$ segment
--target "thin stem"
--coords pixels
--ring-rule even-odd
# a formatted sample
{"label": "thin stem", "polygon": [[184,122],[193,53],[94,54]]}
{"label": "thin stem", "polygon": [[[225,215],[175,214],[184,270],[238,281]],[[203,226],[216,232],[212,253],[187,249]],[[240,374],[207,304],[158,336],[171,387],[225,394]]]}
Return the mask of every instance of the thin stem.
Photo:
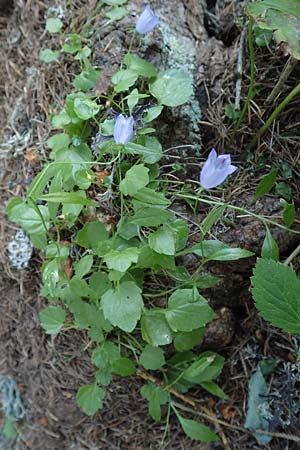
{"label": "thin stem", "polygon": [[277,107],[269,117],[265,123],[259,130],[255,137],[253,139],[250,145],[250,150],[254,148],[256,146],[257,142],[262,135],[266,132],[273,122],[279,115],[283,110],[292,100],[296,95],[300,93],[300,82],[299,84],[294,87],[294,88]]}
{"label": "thin stem", "polygon": [[[267,223],[295,234],[300,234],[300,231],[290,229],[287,227],[275,221],[268,218],[269,217],[262,216],[240,207],[227,203],[218,201],[208,200],[201,198],[200,197],[199,201],[206,204],[218,206],[225,206],[230,209],[235,210],[242,213],[255,218],[263,222],[263,223]],[[175,196],[182,198],[185,198],[195,200],[197,199],[197,197],[193,195],[181,194],[180,193]]]}
{"label": "thin stem", "polygon": [[160,445],[158,450],[163,450],[163,446],[167,435],[169,430],[170,415],[171,411],[171,403],[169,400],[168,405],[168,407],[166,421],[165,429],[161,440]]}
{"label": "thin stem", "polygon": [[252,98],[254,86],[255,78],[255,60],[254,55],[253,32],[253,18],[251,17],[249,18],[248,31],[248,43],[250,59],[250,83],[246,99],[241,112],[238,120],[235,126],[233,133],[232,140],[234,139],[242,121],[243,121],[245,115],[251,98]]}
{"label": "thin stem", "polygon": [[283,264],[286,265],[288,265],[300,252],[300,243],[294,250],[286,259]]}
{"label": "thin stem", "polygon": [[284,67],[279,79],[269,96],[267,97],[266,102],[268,104],[272,103],[273,101],[277,96],[283,87],[290,75],[294,69],[298,62],[298,60],[290,56]]}

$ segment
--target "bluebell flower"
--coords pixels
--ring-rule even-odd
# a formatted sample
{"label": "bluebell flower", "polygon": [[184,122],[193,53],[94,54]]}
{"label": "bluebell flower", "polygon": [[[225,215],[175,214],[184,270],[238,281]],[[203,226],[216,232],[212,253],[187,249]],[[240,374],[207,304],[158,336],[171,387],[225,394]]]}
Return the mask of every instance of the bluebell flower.
{"label": "bluebell flower", "polygon": [[224,182],[227,177],[228,176],[237,170],[237,167],[231,164],[231,158],[230,154],[226,154],[218,156],[215,149],[212,149],[200,173],[200,183],[203,188],[208,189],[214,188]]}
{"label": "bluebell flower", "polygon": [[136,31],[140,34],[145,34],[151,31],[158,25],[159,21],[158,17],[154,14],[149,5],[147,5],[145,9],[138,19],[136,25]]}
{"label": "bluebell flower", "polygon": [[133,135],[133,127],[134,121],[133,117],[125,117],[121,114],[120,113],[117,117],[115,122],[113,135],[114,139],[117,144],[124,144],[126,145],[131,139]]}

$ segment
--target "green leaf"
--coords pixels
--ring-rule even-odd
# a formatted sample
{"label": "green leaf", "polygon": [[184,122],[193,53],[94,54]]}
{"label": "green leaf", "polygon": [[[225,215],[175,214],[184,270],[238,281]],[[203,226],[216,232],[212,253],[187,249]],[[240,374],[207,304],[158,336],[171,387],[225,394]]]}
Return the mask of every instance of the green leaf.
{"label": "green leaf", "polygon": [[213,442],[218,440],[218,436],[206,426],[195,421],[194,420],[186,419],[181,416],[177,412],[176,414],[178,418],[183,430],[188,437],[194,440],[202,442]]}
{"label": "green leaf", "polygon": [[56,334],[60,331],[64,324],[65,318],[65,312],[61,307],[57,306],[50,306],[40,311],[39,316],[41,324],[42,328],[43,327],[47,334]]}
{"label": "green leaf", "polygon": [[168,303],[168,307],[166,311],[166,318],[170,326],[175,332],[180,331],[188,332],[206,325],[206,324],[217,316],[215,314],[205,299],[201,296],[196,288],[191,289],[177,289],[170,297]]}
{"label": "green leaf", "polygon": [[51,122],[53,127],[56,128],[60,128],[70,123],[71,123],[71,119],[69,115],[67,114],[65,110],[62,110],[60,113],[52,117]]}
{"label": "green leaf", "polygon": [[160,386],[158,386],[153,383],[148,383],[141,388],[141,396],[149,402],[149,413],[153,420],[159,422],[161,419],[161,406],[167,403],[169,399],[169,394]]}
{"label": "green leaf", "polygon": [[189,332],[179,332],[175,333],[174,338],[174,346],[177,351],[181,352],[192,349],[194,346],[199,345],[202,339],[204,334],[205,328],[199,328]]}
{"label": "green leaf", "polygon": [[160,115],[163,109],[163,108],[162,104],[161,106],[155,106],[148,109],[143,118],[144,122],[147,123],[151,122],[152,121]]}
{"label": "green leaf", "polygon": [[71,34],[66,37],[65,43],[62,48],[62,51],[66,53],[70,53],[72,54],[77,52],[81,50],[81,36],[77,34]]}
{"label": "green leaf", "polygon": [[151,268],[154,270],[161,271],[162,268],[175,269],[175,258],[172,256],[159,254],[153,250],[147,245],[141,247],[137,265],[137,267],[144,269],[145,268]]}
{"label": "green leaf", "polygon": [[141,296],[141,289],[133,282],[121,282],[117,288],[108,290],[101,298],[101,303],[105,318],[109,320],[113,326],[117,326],[124,331],[130,332],[133,331],[136,326],[138,320],[140,319],[143,306],[143,300]]}
{"label": "green leaf", "polygon": [[143,144],[138,143],[138,144],[130,142],[125,146],[125,153],[130,154],[137,155],[141,156],[144,162],[149,164],[153,164],[157,162],[161,159],[162,155],[162,146],[156,138],[148,136],[144,136],[140,138]]}
{"label": "green leaf", "polygon": [[155,77],[157,73],[156,67],[152,64],[136,55],[133,55],[129,53],[127,53],[124,59],[125,64],[127,65],[128,69],[135,72],[139,75],[145,77]]}
{"label": "green leaf", "polygon": [[205,382],[209,382],[218,377],[223,369],[224,363],[224,358],[221,356],[211,351],[207,351],[200,354],[197,360],[192,363],[184,372],[184,379],[194,384],[202,384]]}
{"label": "green leaf", "polygon": [[145,203],[149,205],[162,206],[168,206],[170,205],[170,201],[161,193],[149,188],[146,187],[142,187],[133,197],[140,202]]}
{"label": "green leaf", "polygon": [[116,85],[114,89],[117,93],[126,91],[134,84],[138,77],[137,73],[131,70],[125,69],[120,69],[119,71],[114,74],[111,78],[112,82]]}
{"label": "green leaf", "polygon": [[77,116],[78,117],[83,120],[87,120],[95,116],[100,110],[100,105],[99,105],[94,101],[93,101],[87,97],[85,98],[75,98],[74,103],[74,110]]}
{"label": "green leaf", "polygon": [[98,370],[96,373],[96,382],[104,386],[108,386],[111,382],[112,378],[112,374],[110,370],[109,369],[107,370]]}
{"label": "green leaf", "polygon": [[254,255],[254,253],[244,249],[237,248],[233,248],[217,240],[205,240],[181,253],[193,253],[207,260],[225,261],[236,260],[243,258],[249,257]]}
{"label": "green leaf", "polygon": [[87,255],[80,259],[74,264],[75,274],[78,278],[82,278],[88,273],[89,273],[93,264],[93,256],[91,255]]}
{"label": "green leaf", "polygon": [[280,195],[282,197],[287,201],[291,201],[292,199],[292,186],[284,182],[280,182],[276,184],[275,189],[276,194]]}
{"label": "green leaf", "polygon": [[64,133],[59,133],[61,134],[56,134],[51,137],[47,140],[47,145],[54,151],[56,151],[64,148],[68,148],[68,147],[70,143],[70,139],[68,135]]}
{"label": "green leaf", "polygon": [[172,333],[170,328],[165,318],[162,314],[155,313],[155,311],[148,311],[148,310],[143,313],[141,320],[141,326],[142,336],[145,341],[151,345],[156,347],[169,344],[172,342]]}
{"label": "green leaf", "polygon": [[7,439],[11,440],[16,438],[17,437],[16,420],[14,417],[8,416],[4,416],[4,424],[2,430],[3,436]]}
{"label": "green leaf", "polygon": [[77,244],[85,248],[90,248],[95,250],[98,246],[99,242],[108,240],[109,235],[102,222],[96,221],[94,222],[87,222],[83,227],[77,234]]}
{"label": "green leaf", "polygon": [[[92,51],[88,46],[84,46],[83,48],[79,50],[79,51],[76,55],[74,59],[76,60],[83,61],[85,60],[91,55]],[[94,70],[96,70],[91,67],[88,67]]]}
{"label": "green leaf", "polygon": [[164,210],[160,208],[150,207],[144,207],[146,208],[141,208],[136,212],[132,218],[130,218],[130,222],[137,225],[150,227],[154,226],[158,226],[165,223],[174,217],[174,212]]}
{"label": "green leaf", "polygon": [[120,182],[119,189],[124,195],[128,195],[132,196],[136,194],[139,190],[145,187],[149,182],[149,174],[148,176],[149,169],[142,164],[139,164],[132,167],[127,171],[124,179]]}
{"label": "green leaf", "polygon": [[300,333],[300,281],[292,270],[287,266],[269,259],[258,259],[254,271],[254,275],[251,279],[252,283],[252,292],[257,308],[264,319],[269,321],[274,325],[289,333]]}
{"label": "green leaf", "polygon": [[169,225],[174,235],[175,241],[175,246],[176,252],[180,250],[185,247],[188,239],[189,230],[188,225],[186,221],[182,219],[177,219],[170,223]]}
{"label": "green leaf", "polygon": [[91,200],[84,198],[80,195],[78,193],[72,192],[52,192],[54,193],[45,194],[40,196],[39,199],[42,200],[49,202],[68,204],[72,204],[90,206],[98,206],[97,203]]}
{"label": "green leaf", "polygon": [[201,224],[200,226],[201,234],[201,241],[205,236],[208,231],[209,231],[223,213],[223,212],[226,208],[226,205],[222,205],[212,209],[204,220]]}
{"label": "green leaf", "polygon": [[126,16],[129,12],[127,8],[123,7],[116,7],[112,9],[104,14],[112,21],[116,21],[120,20]]}
{"label": "green leaf", "polygon": [[27,233],[37,235],[45,233],[45,225],[48,230],[49,226],[49,212],[47,206],[39,205],[38,207],[41,217],[36,210],[31,207],[26,203],[19,199],[14,199],[7,205],[7,212],[8,216],[11,221],[16,223],[22,227]]}
{"label": "green leaf", "polygon": [[171,228],[166,226],[162,226],[156,231],[150,235],[148,239],[149,247],[155,251],[160,254],[169,255],[175,255],[175,236]]}
{"label": "green leaf", "polygon": [[258,2],[252,3],[248,5],[247,10],[248,14],[252,15],[257,21],[259,27],[268,30],[272,30],[276,42],[284,48],[285,52],[291,54],[292,57],[299,60],[300,58],[300,38],[299,34],[300,24],[299,0],[285,0],[284,2],[280,2],[280,0],[264,0]]}
{"label": "green leaf", "polygon": [[45,49],[40,52],[40,60],[46,63],[56,62],[59,60],[60,52],[58,51],[53,51],[49,49]]}
{"label": "green leaf", "polygon": [[118,346],[116,346],[113,342],[109,341],[105,341],[105,342],[96,348],[92,353],[92,361],[95,366],[101,369],[106,369],[111,367],[112,363],[116,360],[120,359],[120,352]]}
{"label": "green leaf", "polygon": [[141,364],[145,369],[150,370],[156,370],[161,368],[165,363],[164,353],[163,350],[158,347],[154,347],[151,345],[146,345],[141,354],[139,359]]}
{"label": "green leaf", "polygon": [[94,272],[89,279],[89,285],[92,290],[96,293],[98,299],[100,299],[103,294],[109,289],[111,288],[111,284],[108,277],[106,273],[104,272],[98,271],[100,272]]}
{"label": "green leaf", "polygon": [[58,18],[48,18],[46,22],[46,30],[51,33],[58,33],[61,29],[63,26],[63,22]]}
{"label": "green leaf", "polygon": [[259,366],[258,365],[256,372],[252,376],[249,382],[248,405],[245,427],[253,432],[259,445],[265,446],[272,440],[272,436],[265,435],[261,433],[257,433],[256,430],[260,429],[261,430],[270,431],[269,423],[263,415],[263,413],[260,407],[266,400],[265,396],[266,397],[268,393],[268,387],[265,380],[263,375]]}
{"label": "green leaf", "polygon": [[94,384],[89,384],[79,388],[76,398],[79,406],[82,409],[84,413],[90,416],[94,414],[103,407],[103,400],[105,396],[105,391],[101,388]]}
{"label": "green leaf", "polygon": [[135,247],[130,247],[123,250],[112,250],[107,253],[104,257],[104,261],[107,265],[109,269],[112,269],[121,272],[126,272],[130,266],[138,261],[139,249]]}
{"label": "green leaf", "polygon": [[278,170],[279,169],[272,168],[272,169],[269,174],[265,175],[259,183],[257,187],[255,192],[254,199],[255,200],[264,195],[270,192],[276,181]]}
{"label": "green leaf", "polygon": [[284,207],[283,218],[285,224],[289,227],[294,223],[296,213],[295,211],[295,207],[293,203],[289,204],[286,200],[282,199],[281,198],[280,202],[283,206]]}
{"label": "green leaf", "polygon": [[84,70],[74,78],[73,85],[74,83],[74,87],[80,91],[86,92],[92,89],[95,85],[97,81],[101,74],[101,71],[99,70],[94,69],[93,67],[89,67],[89,68]]}
{"label": "green leaf", "polygon": [[122,357],[124,358],[119,358],[114,360],[112,363],[111,368],[112,372],[116,373],[117,375],[124,376],[130,376],[135,374],[136,373],[136,369],[134,363],[128,358]]}
{"label": "green leaf", "polygon": [[262,258],[267,259],[272,259],[276,261],[280,260],[279,259],[279,249],[277,243],[273,237],[272,236],[270,231],[268,227],[266,225],[266,233],[264,241],[262,247],[261,254]]}
{"label": "green leaf", "polygon": [[150,93],[157,99],[160,104],[168,106],[178,106],[183,104],[187,102],[193,93],[192,78],[190,75],[180,70],[171,69],[163,72],[160,72],[155,80],[149,84]]}
{"label": "green leaf", "polygon": [[222,399],[226,400],[229,398],[227,394],[215,383],[211,381],[208,381],[200,383],[201,387],[210,393]]}

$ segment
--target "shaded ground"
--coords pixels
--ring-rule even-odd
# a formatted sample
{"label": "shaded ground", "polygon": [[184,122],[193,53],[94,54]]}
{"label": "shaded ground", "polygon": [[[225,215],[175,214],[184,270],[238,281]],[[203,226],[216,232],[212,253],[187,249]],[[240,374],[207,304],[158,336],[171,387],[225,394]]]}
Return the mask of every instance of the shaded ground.
{"label": "shaded ground", "polygon": [[[61,63],[48,66],[39,62],[40,49],[58,46],[60,37],[50,39],[44,32],[45,17],[52,2],[32,2],[16,2],[14,13],[0,18],[1,45],[0,91],[6,102],[0,112],[2,141],[0,159],[1,268],[0,335],[0,374],[10,375],[17,381],[27,412],[26,418],[18,426],[18,440],[13,446],[6,442],[4,449],[40,450],[83,449],[158,450],[164,431],[164,424],[155,424],[148,416],[146,403],[139,394],[141,379],[118,380],[108,388],[109,395],[104,410],[91,418],[84,416],[75,405],[76,389],[92,377],[93,371],[87,352],[81,351],[89,343],[84,334],[75,331],[61,334],[55,338],[46,337],[39,325],[38,312],[45,302],[39,296],[39,266],[42,256],[35,253],[27,270],[15,271],[9,266],[6,249],[17,228],[5,220],[5,204],[10,197],[25,194],[27,186],[46,157],[46,140],[50,131],[49,115],[63,107],[65,96],[70,92],[72,75],[78,68],[66,56]],[[179,121],[176,115],[163,119],[171,129],[167,144],[196,142],[200,153],[200,142],[206,151],[215,145],[220,152],[228,149],[232,123],[224,114],[225,105],[235,98],[235,69],[240,32],[237,22],[243,3],[234,1],[200,2],[193,0],[178,1],[176,5],[184,14],[176,20],[170,11],[175,4],[156,2],[169,34],[159,40],[159,33],[141,50],[161,64],[180,64],[180,56],[172,55],[172,33],[182,33],[184,46],[188,43],[191,53],[184,61],[194,70],[197,89],[193,127],[187,129],[186,122],[191,110]],[[293,358],[294,343],[290,337],[280,333],[260,320],[254,309],[249,290],[249,278],[253,261],[240,264],[215,265],[210,269],[223,277],[223,285],[207,295],[214,307],[221,308],[225,305],[230,308],[232,331],[227,341],[228,322],[225,318],[225,333],[216,341],[217,329],[213,330],[207,340],[208,347],[215,347],[228,359],[220,383],[231,399],[227,402],[220,402],[199,390],[191,393],[198,403],[214,410],[220,420],[219,427],[225,433],[220,443],[205,445],[186,439],[174,420],[164,445],[165,450],[190,449],[243,450],[260,448],[251,434],[242,428],[245,419],[248,381],[259,360],[266,356],[280,358],[280,367]],[[248,205],[255,186],[272,160],[280,168],[282,180],[286,180],[282,167],[282,160],[291,168],[293,179],[288,181],[294,190],[294,197],[298,199],[299,179],[299,137],[295,129],[300,117],[293,102],[251,156],[247,150],[247,143],[261,122],[260,109],[284,63],[278,59],[273,48],[257,50],[257,78],[264,87],[259,97],[251,102],[243,128],[231,145],[235,163],[243,166],[226,191],[226,200]],[[55,2],[65,10],[64,21],[69,32],[80,30],[87,21],[99,31],[93,36],[95,61],[102,67],[118,61],[128,43],[122,28],[135,19],[131,17],[116,29],[115,25],[105,27],[100,13],[94,14],[97,1]],[[228,213],[227,218],[235,223],[234,227],[219,223],[213,234],[226,242],[251,249],[259,254],[265,228],[257,222]],[[280,213],[278,198],[269,197],[253,206],[255,211],[278,217]],[[297,243],[293,236],[278,233],[282,258],[287,257]],[[299,444],[284,438],[275,438],[267,448],[274,450],[299,449]],[[191,177],[198,173],[199,153],[190,155],[191,164],[185,176]],[[141,11],[143,2],[137,0],[129,5],[133,11]],[[186,259],[185,264],[192,268],[195,261]],[[295,435],[297,427],[284,430]],[[290,81],[291,85],[298,75],[297,69]],[[163,53],[163,46],[169,46],[169,52]],[[199,215],[205,215],[206,209],[199,209]],[[248,82],[246,75],[243,81],[246,87]]]}

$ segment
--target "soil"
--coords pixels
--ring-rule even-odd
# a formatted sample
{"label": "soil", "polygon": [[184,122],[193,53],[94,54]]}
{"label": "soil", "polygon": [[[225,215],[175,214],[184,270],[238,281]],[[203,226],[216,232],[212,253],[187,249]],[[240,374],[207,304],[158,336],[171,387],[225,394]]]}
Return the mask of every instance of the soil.
{"label": "soil", "polygon": [[[27,269],[17,271],[10,265],[6,248],[18,228],[5,217],[5,207],[9,198],[25,195],[27,187],[47,156],[46,141],[50,132],[50,115],[63,107],[65,97],[72,89],[72,75],[78,71],[78,66],[65,54],[63,61],[50,66],[40,62],[39,55],[41,48],[58,48],[61,39],[44,32],[45,20],[51,6],[62,12],[67,32],[79,31],[87,22],[97,31],[93,36],[93,63],[108,71],[119,64],[129,43],[125,31],[147,3],[141,0],[129,2],[130,16],[115,24],[108,25],[100,12],[95,12],[96,0],[69,2],[65,0],[49,1],[17,0],[13,3],[0,1],[0,89],[5,105],[0,110],[1,149],[0,158],[0,234],[1,299],[0,304],[0,374],[16,379],[26,411],[25,419],[17,423],[17,438],[13,443],[0,437],[0,450],[33,450],[94,449],[143,450],[158,449],[165,430],[164,423],[155,423],[149,418],[147,403],[140,397],[141,377],[119,378],[109,387],[104,409],[92,417],[86,417],[76,406],[75,398],[78,387],[90,381],[94,371],[87,351],[82,351],[89,342],[84,333],[73,330],[51,337],[45,335],[39,324],[38,313],[46,302],[39,296],[41,255],[35,251]],[[271,166],[278,167],[281,180],[290,184],[295,199],[299,198],[300,139],[298,130],[300,115],[296,102],[292,102],[272,128],[261,140],[252,155],[247,148],[247,144],[271,109],[265,106],[265,100],[287,59],[279,56],[275,47],[256,48],[256,77],[263,88],[250,104],[246,119],[237,137],[231,140],[233,123],[224,113],[226,104],[234,102],[236,81],[236,63],[243,23],[243,8],[246,2],[235,0],[178,0],[163,2],[157,0],[152,3],[161,18],[161,31],[157,30],[147,38],[139,51],[161,67],[183,67],[193,75],[195,84],[194,98],[187,107],[168,112],[158,123],[158,129],[162,130],[164,147],[170,148],[179,144],[195,144],[194,150],[187,149],[185,154],[177,153],[187,165],[179,176],[188,181],[198,174],[198,161],[203,161],[211,147],[215,146],[221,153],[229,148],[236,165],[244,168],[236,173],[222,194],[217,191],[215,200],[224,194],[225,200],[277,219],[282,214],[278,195],[271,195],[252,203],[253,193],[258,182]],[[272,386],[278,389],[285,383],[282,373],[285,364],[294,361],[294,340],[261,320],[254,307],[249,288],[249,281],[255,258],[235,262],[212,264],[208,269],[222,279],[221,285],[204,293],[220,317],[208,327],[202,348],[214,349],[227,358],[225,368],[218,382],[229,396],[229,401],[219,401],[196,388],[191,394],[198,404],[214,412],[219,420],[217,430],[221,435],[220,443],[200,444],[185,437],[176,420],[171,419],[170,430],[163,445],[164,450],[223,449],[241,450],[265,448],[271,450],[299,449],[300,437],[296,418],[265,447],[259,446],[252,433],[244,428],[249,379],[260,360],[274,358],[278,361],[278,369],[273,376]],[[228,211],[224,222],[218,223],[212,235],[231,245],[247,248],[259,255],[265,232],[264,226],[258,221]],[[274,228],[274,235],[278,241],[282,259],[286,258],[300,242],[295,235]],[[242,102],[247,93],[249,68],[247,50],[245,47]],[[286,85],[288,91],[300,74],[297,67]],[[183,262],[191,272],[197,263],[190,255]],[[286,179],[282,167],[282,161],[290,167],[294,177]],[[191,221],[195,219],[186,205],[179,205],[183,212]],[[197,212],[197,220],[205,217],[207,209],[201,205]],[[186,408],[187,417],[195,418],[196,412]],[[295,258],[293,267],[298,268],[300,262]]]}

